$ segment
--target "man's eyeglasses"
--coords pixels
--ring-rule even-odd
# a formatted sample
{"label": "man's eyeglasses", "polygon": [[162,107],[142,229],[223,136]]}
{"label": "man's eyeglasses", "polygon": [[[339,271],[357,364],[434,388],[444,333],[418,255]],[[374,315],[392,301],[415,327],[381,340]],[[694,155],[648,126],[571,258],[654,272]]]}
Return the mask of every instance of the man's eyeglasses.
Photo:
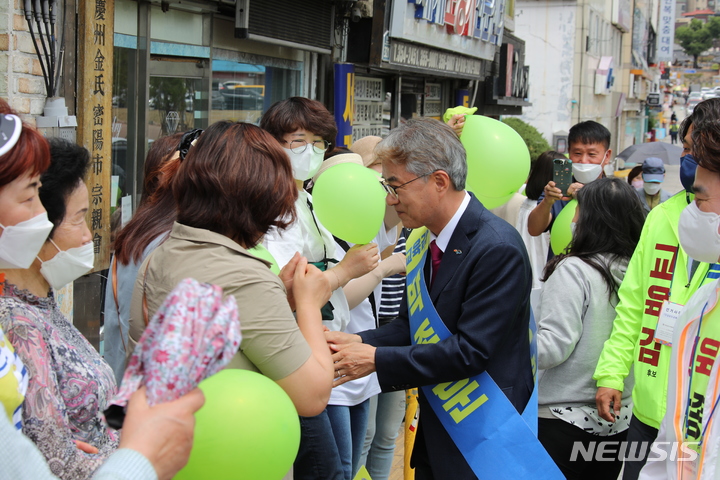
{"label": "man's eyeglasses", "polygon": [[409,181],[397,186],[390,185],[384,178],[379,181],[387,193],[393,195],[397,199],[398,197],[397,190],[419,179],[431,175],[439,170],[435,170],[419,176],[410,180]]}
{"label": "man's eyeglasses", "polygon": [[324,153],[330,147],[330,143],[324,140],[317,140],[313,142],[307,142],[303,140],[293,140],[289,142],[284,143],[289,144],[289,148],[292,152],[296,154],[300,154],[304,152],[307,148],[310,143],[312,143],[312,148],[315,153]]}

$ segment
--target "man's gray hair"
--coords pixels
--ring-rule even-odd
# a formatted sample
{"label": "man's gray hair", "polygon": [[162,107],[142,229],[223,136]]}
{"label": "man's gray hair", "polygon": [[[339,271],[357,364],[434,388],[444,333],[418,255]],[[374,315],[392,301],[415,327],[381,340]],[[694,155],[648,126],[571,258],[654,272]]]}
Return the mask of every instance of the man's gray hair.
{"label": "man's gray hair", "polygon": [[465,149],[453,129],[440,121],[428,118],[417,118],[411,120],[395,129],[388,136],[378,144],[375,150],[378,159],[384,162],[388,161],[398,165],[404,165],[407,171],[418,176],[441,170],[447,173],[455,190],[464,190],[467,174],[467,165]]}

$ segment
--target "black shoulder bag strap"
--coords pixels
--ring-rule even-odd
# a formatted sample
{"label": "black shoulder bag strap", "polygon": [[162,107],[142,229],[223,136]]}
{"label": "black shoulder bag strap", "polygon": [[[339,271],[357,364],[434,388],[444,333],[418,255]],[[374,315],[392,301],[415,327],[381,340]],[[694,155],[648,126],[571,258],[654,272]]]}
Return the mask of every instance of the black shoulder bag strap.
{"label": "black shoulder bag strap", "polygon": [[[370,303],[372,308],[372,313],[375,320],[376,329],[379,327],[377,311],[376,310],[376,301],[374,293],[374,289],[368,297]],[[347,242],[333,235],[334,240],[342,247],[345,252],[348,252],[351,247]]]}

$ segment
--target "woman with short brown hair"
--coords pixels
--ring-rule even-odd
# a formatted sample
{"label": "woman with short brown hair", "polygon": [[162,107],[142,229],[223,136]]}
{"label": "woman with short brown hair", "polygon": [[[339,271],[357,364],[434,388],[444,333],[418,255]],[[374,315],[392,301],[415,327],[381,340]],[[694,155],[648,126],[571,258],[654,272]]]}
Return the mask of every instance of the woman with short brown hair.
{"label": "woman with short brown hair", "polygon": [[[272,137],[254,125],[224,121],[211,125],[200,137],[179,168],[172,185],[178,214],[168,239],[153,252],[140,268],[133,295],[130,318],[131,349],[140,337],[148,320],[157,310],[168,293],[184,278],[191,277],[201,282],[219,285],[226,295],[233,295],[238,303],[243,338],[240,349],[228,367],[257,371],[276,381],[289,395],[298,411],[305,415],[315,415],[324,409],[330,393],[333,374],[331,358],[322,331],[319,308],[330,298],[329,285],[319,270],[307,264],[307,260],[297,255],[281,273],[280,278],[270,271],[269,263],[247,252],[257,244],[272,225],[283,229],[294,216],[294,203],[297,193],[288,159]],[[294,304],[297,320],[293,316],[288,299]]]}
{"label": "woman with short brown hair", "polygon": [[297,194],[288,160],[277,144],[266,132],[250,124],[223,121],[215,124],[201,135],[196,146],[190,150],[173,183],[173,192],[177,206],[179,223],[218,232],[252,249],[271,226],[284,228],[295,219],[294,204]]}
{"label": "woman with short brown hair", "polygon": [[[364,275],[376,267],[379,260],[378,247],[374,243],[354,246],[347,251],[340,261],[336,260],[339,255],[332,235],[317,218],[312,206],[312,196],[303,189],[303,184],[318,173],[329,148],[337,133],[333,117],[323,104],[315,100],[299,97],[292,97],[272,105],[261,119],[260,126],[273,135],[285,152],[290,161],[297,192],[296,202],[297,220],[282,232],[272,229],[262,242],[280,266],[284,265],[298,252],[323,269],[333,291],[329,301],[322,313],[324,326],[333,331],[344,331],[351,320],[349,304],[343,288],[353,279]],[[348,419],[346,428],[334,429],[327,410],[315,416],[301,415],[301,441],[293,472],[295,480],[311,480],[322,478],[326,480],[348,480],[352,478],[351,459],[338,447],[352,442]],[[356,432],[363,431],[355,438],[358,451],[367,427],[367,409],[364,410],[364,426],[356,428]],[[368,381],[364,379],[333,390],[333,397],[339,390],[356,387],[361,391]],[[358,415],[357,425],[363,423],[362,415]]]}

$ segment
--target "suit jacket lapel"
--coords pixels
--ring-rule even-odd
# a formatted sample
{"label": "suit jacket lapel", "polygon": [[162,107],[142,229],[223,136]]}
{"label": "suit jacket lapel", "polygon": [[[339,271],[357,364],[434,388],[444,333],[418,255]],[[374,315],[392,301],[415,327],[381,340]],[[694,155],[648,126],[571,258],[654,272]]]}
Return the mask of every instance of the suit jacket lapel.
{"label": "suit jacket lapel", "polygon": [[[466,210],[463,214],[454,231],[443,255],[440,267],[430,292],[431,300],[435,303],[440,294],[445,288],[469,252],[471,245],[470,239],[478,229],[480,225],[480,217],[485,209],[479,201],[471,194],[471,199]],[[427,263],[430,263],[430,256],[428,251]]]}

